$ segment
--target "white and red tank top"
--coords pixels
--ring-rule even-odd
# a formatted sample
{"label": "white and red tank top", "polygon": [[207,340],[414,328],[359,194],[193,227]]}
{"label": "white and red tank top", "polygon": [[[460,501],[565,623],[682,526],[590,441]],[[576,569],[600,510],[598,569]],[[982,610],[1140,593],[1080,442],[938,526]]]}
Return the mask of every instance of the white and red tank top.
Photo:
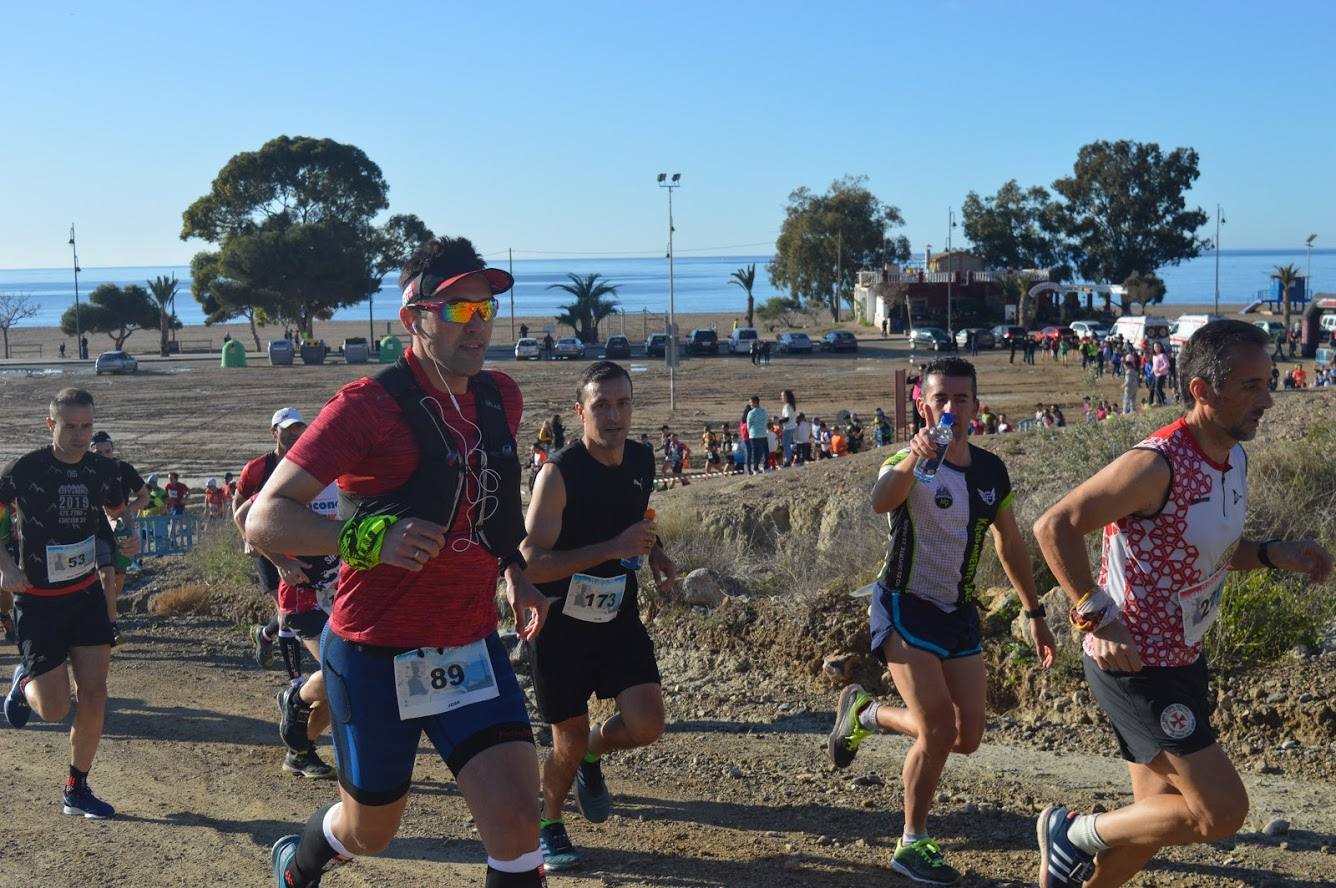
{"label": "white and red tank top", "polygon": [[[1151,515],[1131,515],[1104,527],[1099,582],[1118,604],[1145,666],[1173,667],[1191,665],[1200,657],[1202,637],[1216,618],[1228,568],[1243,531],[1247,500],[1247,457],[1241,445],[1232,447],[1226,464],[1215,463],[1204,452],[1182,418],[1147,437],[1136,448],[1157,451],[1168,463],[1172,477],[1162,509]],[[1088,654],[1093,639],[1086,637],[1085,647]]]}

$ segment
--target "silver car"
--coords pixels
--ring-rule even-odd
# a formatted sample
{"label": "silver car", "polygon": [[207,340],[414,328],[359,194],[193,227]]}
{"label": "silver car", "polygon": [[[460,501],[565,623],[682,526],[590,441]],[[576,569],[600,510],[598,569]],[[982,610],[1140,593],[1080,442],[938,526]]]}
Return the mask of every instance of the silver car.
{"label": "silver car", "polygon": [[101,375],[105,373],[118,374],[138,372],[138,363],[136,358],[126,352],[117,350],[105,352],[99,355],[95,362],[95,375]]}
{"label": "silver car", "polygon": [[554,349],[555,357],[564,359],[579,358],[585,358],[585,345],[581,340],[575,337],[561,337],[556,341]]}

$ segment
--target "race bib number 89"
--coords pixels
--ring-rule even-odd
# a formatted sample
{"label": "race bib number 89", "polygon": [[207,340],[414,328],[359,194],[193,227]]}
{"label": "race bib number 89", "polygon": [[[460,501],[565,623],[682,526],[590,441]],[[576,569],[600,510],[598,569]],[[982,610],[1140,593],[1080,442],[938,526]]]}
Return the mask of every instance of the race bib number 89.
{"label": "race bib number 89", "polygon": [[499,692],[485,638],[467,645],[451,648],[434,648],[416,649],[397,655],[394,659],[394,670],[399,713],[402,720],[431,716],[497,697]]}

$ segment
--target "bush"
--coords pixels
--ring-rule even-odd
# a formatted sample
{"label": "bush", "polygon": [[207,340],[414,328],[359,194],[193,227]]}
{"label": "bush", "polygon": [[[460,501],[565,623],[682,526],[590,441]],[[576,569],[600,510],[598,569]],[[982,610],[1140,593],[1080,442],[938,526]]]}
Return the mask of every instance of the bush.
{"label": "bush", "polygon": [[1291,575],[1268,571],[1253,571],[1231,575],[1224,591],[1218,619],[1205,640],[1205,651],[1214,666],[1234,666],[1266,663],[1277,659],[1296,647],[1311,648],[1320,641],[1324,625],[1336,614],[1336,595],[1329,590],[1312,589]]}
{"label": "bush", "polygon": [[210,614],[210,593],[208,588],[201,584],[189,584],[159,594],[153,597],[150,610],[154,615],[164,616],[205,615]]}

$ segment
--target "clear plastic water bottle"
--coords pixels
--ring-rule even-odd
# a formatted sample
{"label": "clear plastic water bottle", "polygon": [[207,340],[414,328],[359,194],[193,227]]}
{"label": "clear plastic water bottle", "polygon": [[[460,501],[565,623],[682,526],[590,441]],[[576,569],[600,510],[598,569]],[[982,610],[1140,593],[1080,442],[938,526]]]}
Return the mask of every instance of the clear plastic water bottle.
{"label": "clear plastic water bottle", "polygon": [[929,432],[929,437],[937,446],[937,457],[926,460],[920,459],[914,469],[914,477],[921,482],[927,482],[933,480],[949,445],[954,437],[953,432],[954,419],[952,413],[944,413],[940,418],[938,423]]}

